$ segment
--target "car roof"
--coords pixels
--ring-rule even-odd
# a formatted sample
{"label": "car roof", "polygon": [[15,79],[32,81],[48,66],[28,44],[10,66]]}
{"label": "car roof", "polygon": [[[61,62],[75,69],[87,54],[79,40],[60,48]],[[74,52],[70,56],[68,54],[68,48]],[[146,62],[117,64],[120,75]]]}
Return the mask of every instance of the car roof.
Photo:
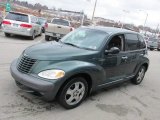
{"label": "car roof", "polygon": [[98,30],[103,31],[109,34],[115,34],[122,33],[126,33],[139,34],[139,33],[133,31],[120,28],[109,27],[95,26],[90,26],[88,27],[84,27],[86,28]]}
{"label": "car roof", "polygon": [[[34,16],[34,15],[24,13],[20,12],[16,12],[12,11],[8,13],[10,13],[21,14],[23,15]],[[35,15],[35,17],[36,17],[36,16]]]}

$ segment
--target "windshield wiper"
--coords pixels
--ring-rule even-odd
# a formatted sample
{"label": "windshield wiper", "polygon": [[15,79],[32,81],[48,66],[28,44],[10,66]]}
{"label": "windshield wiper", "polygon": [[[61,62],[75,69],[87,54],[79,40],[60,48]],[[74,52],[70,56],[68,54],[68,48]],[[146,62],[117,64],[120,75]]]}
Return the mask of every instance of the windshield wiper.
{"label": "windshield wiper", "polygon": [[63,42],[64,44],[73,46],[79,48],[80,48],[80,47],[76,45],[71,43],[67,43]]}
{"label": "windshield wiper", "polygon": [[60,41],[62,43],[68,45],[72,45],[70,46],[76,47],[82,49],[88,50],[92,50],[94,49],[83,47],[81,47],[71,43],[67,43]]}

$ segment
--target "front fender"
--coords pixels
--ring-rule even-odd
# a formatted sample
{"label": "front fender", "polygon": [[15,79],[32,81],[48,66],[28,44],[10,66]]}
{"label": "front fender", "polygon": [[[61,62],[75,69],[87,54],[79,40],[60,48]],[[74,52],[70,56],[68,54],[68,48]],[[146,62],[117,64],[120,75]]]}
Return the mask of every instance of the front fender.
{"label": "front fender", "polygon": [[104,69],[100,66],[92,63],[82,61],[74,60],[72,61],[66,61],[54,63],[55,62],[44,61],[40,62],[38,66],[38,63],[34,69],[33,68],[33,73],[37,74],[42,71],[53,69],[59,69],[65,71],[65,77],[62,79],[60,79],[64,82],[63,83],[68,79],[73,76],[79,74],[86,74],[90,76],[92,81],[92,88],[93,90],[97,88],[95,87],[103,82],[102,81],[106,80],[105,79],[105,73]]}

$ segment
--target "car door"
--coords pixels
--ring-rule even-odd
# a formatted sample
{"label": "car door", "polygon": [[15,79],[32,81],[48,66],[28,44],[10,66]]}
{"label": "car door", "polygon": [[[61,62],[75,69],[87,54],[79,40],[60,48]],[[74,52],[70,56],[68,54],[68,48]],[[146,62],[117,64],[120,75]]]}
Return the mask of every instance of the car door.
{"label": "car door", "polygon": [[[107,84],[117,82],[123,81],[125,77],[126,77],[125,72],[127,68],[126,63],[127,57],[127,53],[125,51],[125,45],[124,47],[125,43],[124,45],[125,42],[124,35],[120,35],[122,40],[122,48],[120,52],[121,53],[116,54],[112,54],[104,55],[104,58],[103,65],[102,65],[105,71],[106,78],[103,83],[103,84]],[[108,47],[113,37],[115,37],[114,35],[106,46],[107,50],[109,49]]]}
{"label": "car door", "polygon": [[127,34],[125,34],[126,45],[125,43],[126,52],[125,50],[127,58],[126,62],[126,66],[125,73],[128,78],[134,76],[134,74],[133,76],[136,67],[138,63],[140,53],[139,44],[139,39],[137,34],[129,33]]}

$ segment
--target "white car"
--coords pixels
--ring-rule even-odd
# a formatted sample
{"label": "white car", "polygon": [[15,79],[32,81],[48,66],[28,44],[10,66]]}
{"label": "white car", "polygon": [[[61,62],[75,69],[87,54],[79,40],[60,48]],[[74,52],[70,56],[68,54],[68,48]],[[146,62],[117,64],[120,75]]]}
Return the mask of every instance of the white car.
{"label": "white car", "polygon": [[10,36],[12,34],[26,36],[30,37],[30,39],[34,40],[36,36],[41,35],[42,33],[41,28],[42,30],[42,26],[39,24],[38,19],[36,16],[26,14],[22,13],[14,12],[9,12],[5,18],[4,19],[2,23],[2,29],[5,34],[6,37]]}

